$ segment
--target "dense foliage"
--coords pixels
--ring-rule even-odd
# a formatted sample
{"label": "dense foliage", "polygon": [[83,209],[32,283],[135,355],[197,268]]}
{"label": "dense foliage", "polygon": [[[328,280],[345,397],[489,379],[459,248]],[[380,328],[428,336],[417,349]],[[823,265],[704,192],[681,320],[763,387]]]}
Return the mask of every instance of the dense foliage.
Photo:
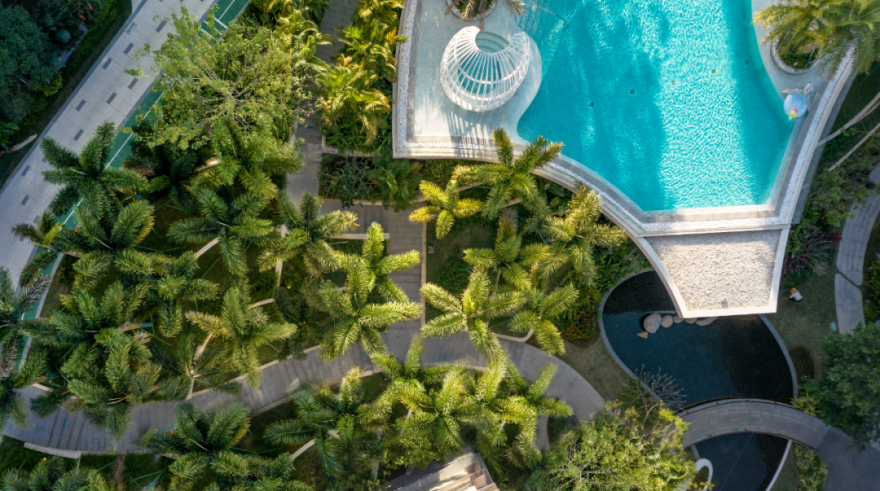
{"label": "dense foliage", "polygon": [[607,411],[596,416],[590,421],[582,421],[576,429],[566,433],[553,445],[529,480],[529,488],[537,490],[563,490],[582,491],[608,489],[630,489],[667,491],[678,489],[694,477],[694,467],[681,451],[683,436],[688,426],[660,401],[655,399],[638,381],[633,381],[617,400],[609,404]]}
{"label": "dense foliage", "polygon": [[827,356],[826,373],[819,377],[808,382],[805,387],[808,398],[814,402],[815,412],[825,422],[842,430],[852,438],[855,444],[862,448],[880,439],[880,380],[880,329],[873,323],[866,326],[860,324],[852,332],[840,334],[830,334],[823,343],[823,349]]}
{"label": "dense foliage", "polygon": [[817,47],[816,64],[826,71],[835,69],[849,52],[853,53],[858,71],[867,72],[873,63],[880,58],[880,10],[873,1],[855,0],[789,0],[782,3],[763,8],[756,13],[755,22],[769,29],[763,40],[778,43],[781,52],[799,51]]}
{"label": "dense foliage", "polygon": [[823,491],[827,474],[827,468],[823,460],[819,455],[803,445],[795,444],[795,455],[798,472],[798,491]]}
{"label": "dense foliage", "polygon": [[163,92],[162,104],[155,106],[157,120],[149,137],[149,145],[173,144],[183,150],[191,147],[197,149],[209,143],[213,128],[225,121],[232,121],[247,132],[270,134],[277,139],[286,140],[294,122],[300,116],[296,107],[306,99],[303,79],[294,72],[294,67],[304,56],[297,45],[298,38],[279,35],[267,27],[248,27],[234,22],[221,38],[213,20],[213,9],[209,14],[207,25],[213,35],[204,36],[202,25],[183,7],[180,15],[172,14],[171,20],[176,32],[158,50],[146,45],[139,55],[151,55],[155,61],[153,71],[164,75],[157,80],[154,90]]}

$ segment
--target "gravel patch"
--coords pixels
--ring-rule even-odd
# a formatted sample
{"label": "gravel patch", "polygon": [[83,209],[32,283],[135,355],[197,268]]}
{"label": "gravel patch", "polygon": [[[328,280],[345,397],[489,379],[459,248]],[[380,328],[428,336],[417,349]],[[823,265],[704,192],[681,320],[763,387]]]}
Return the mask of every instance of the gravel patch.
{"label": "gravel patch", "polygon": [[766,306],[770,303],[774,270],[781,230],[767,230],[763,231],[721,233],[657,237],[647,239],[671,275],[689,310],[703,310]]}

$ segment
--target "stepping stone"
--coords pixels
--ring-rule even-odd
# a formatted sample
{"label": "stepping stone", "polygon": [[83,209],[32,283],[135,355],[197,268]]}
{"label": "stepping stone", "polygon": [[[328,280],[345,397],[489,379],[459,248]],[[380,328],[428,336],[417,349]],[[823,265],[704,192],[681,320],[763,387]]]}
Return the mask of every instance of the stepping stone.
{"label": "stepping stone", "polygon": [[711,317],[707,318],[704,318],[696,321],[696,325],[701,326],[706,326],[717,320],[718,317]]}
{"label": "stepping stone", "polygon": [[662,327],[667,328],[669,328],[673,323],[673,317],[670,315],[663,315],[661,319],[660,323]]}
{"label": "stepping stone", "polygon": [[644,330],[648,333],[655,333],[660,326],[661,322],[661,318],[660,314],[656,313],[652,313],[645,318],[643,322],[643,326]]}

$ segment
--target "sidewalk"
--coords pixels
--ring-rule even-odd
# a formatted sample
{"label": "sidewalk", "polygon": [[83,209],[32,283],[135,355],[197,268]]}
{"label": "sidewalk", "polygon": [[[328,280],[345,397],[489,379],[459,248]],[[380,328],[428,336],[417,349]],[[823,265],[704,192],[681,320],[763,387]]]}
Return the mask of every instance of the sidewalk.
{"label": "sidewalk", "polygon": [[[169,23],[161,20],[185,7],[196,17],[201,19],[215,2],[200,0],[135,0],[136,4],[130,18],[36,142],[0,191],[0,238],[0,263],[9,269],[15,282],[35,249],[28,241],[17,239],[9,232],[15,224],[33,222],[44,211],[59,188],[43,181],[42,172],[51,168],[44,159],[38,143],[47,135],[75,153],[86,143],[100,124],[107,120],[119,127],[132,125],[139,110],[146,113],[161,95],[150,91],[153,81],[152,58],[134,59],[134,53],[148,43],[155,47],[160,46],[174,29]],[[234,19],[247,4],[247,0],[219,0],[217,16],[224,24]],[[119,133],[113,143],[111,166],[118,167],[129,153],[127,144],[132,135]],[[143,68],[144,77],[132,77],[124,72],[139,65]]]}

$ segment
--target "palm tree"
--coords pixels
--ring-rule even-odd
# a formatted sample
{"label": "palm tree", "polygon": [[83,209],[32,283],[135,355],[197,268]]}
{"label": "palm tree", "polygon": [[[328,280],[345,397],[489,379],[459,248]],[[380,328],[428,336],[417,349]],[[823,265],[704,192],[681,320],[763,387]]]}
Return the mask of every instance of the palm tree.
{"label": "palm tree", "polygon": [[539,190],[532,172],[540,169],[560,154],[562,147],[561,143],[550,143],[542,137],[535,138],[518,157],[514,158],[514,148],[505,129],[499,128],[493,131],[493,138],[499,163],[490,163],[474,166],[458,166],[453,173],[453,178],[464,184],[484,183],[492,188],[486,200],[483,216],[489,218],[497,217],[504,208],[508,206],[511,200],[520,199],[527,210],[533,213],[544,215],[549,213],[547,204],[543,192]]}
{"label": "palm tree", "polygon": [[27,424],[28,411],[23,399],[15,392],[19,390],[42,380],[47,367],[44,353],[32,353],[26,359],[22,367],[5,374],[0,380],[0,425],[5,426],[7,420],[11,417],[16,427],[25,428]]}
{"label": "palm tree", "polygon": [[158,452],[175,454],[180,457],[168,468],[172,476],[170,489],[178,491],[189,491],[202,476],[211,462],[219,458],[227,452],[247,434],[250,424],[248,416],[250,410],[241,403],[233,403],[212,414],[202,412],[188,404],[180,405],[174,421],[174,430],[161,432],[152,429],[142,437],[142,444]]}
{"label": "palm tree", "polygon": [[453,368],[453,364],[441,364],[430,367],[421,368],[421,360],[424,350],[424,342],[420,336],[416,335],[413,338],[403,363],[399,362],[394,355],[386,352],[382,353],[374,353],[370,355],[372,362],[379,367],[390,380],[392,389],[383,394],[386,399],[395,397],[393,388],[402,384],[412,384],[435,385],[441,383],[446,374]]}
{"label": "palm tree", "polygon": [[490,281],[485,272],[477,270],[471,273],[468,286],[459,299],[441,287],[432,283],[425,284],[421,290],[423,296],[428,302],[445,313],[429,321],[422,329],[423,334],[430,337],[439,336],[450,336],[462,331],[467,331],[476,349],[491,359],[504,356],[503,349],[495,335],[490,329],[489,323],[492,319],[505,316],[520,309],[525,304],[525,298],[520,292],[512,291],[491,295]]}
{"label": "palm tree", "polygon": [[[202,215],[196,218],[189,218],[173,223],[168,232],[168,236],[174,241],[197,243],[210,242],[209,246],[219,244],[222,257],[231,273],[241,276],[247,272],[247,266],[244,254],[244,240],[264,238],[274,230],[271,220],[258,218],[259,213],[266,207],[276,192],[276,188],[267,175],[252,175],[246,171],[242,172],[253,186],[238,194],[226,187],[216,190],[205,188],[194,189],[193,194]],[[198,253],[204,253],[209,247],[205,247]]]}
{"label": "palm tree", "polygon": [[363,0],[358,3],[354,16],[364,22],[371,20],[376,20],[388,26],[396,26],[398,23],[398,17],[395,10],[403,8],[403,1],[399,0]]}
{"label": "palm tree", "polygon": [[522,238],[517,232],[517,215],[514,209],[504,209],[499,219],[499,225],[493,249],[468,249],[464,251],[464,260],[475,268],[487,272],[493,269],[497,270],[494,291],[497,292],[502,278],[516,291],[524,291],[531,288],[530,269],[549,258],[549,246],[539,243],[522,246]]}
{"label": "palm tree", "polygon": [[98,252],[105,253],[115,256],[135,246],[144,240],[153,229],[154,221],[153,213],[154,207],[146,201],[136,200],[124,205],[107,207],[104,213],[95,213],[92,209],[82,206],[75,208],[74,213],[78,226],[74,229],[63,229],[60,233],[63,240],[75,250],[86,253]]}
{"label": "palm tree", "polygon": [[794,51],[814,44],[818,49],[816,60],[817,66],[824,71],[835,69],[851,51],[855,59],[855,65],[860,72],[867,73],[872,65],[880,56],[880,8],[875,1],[868,0],[788,0],[782,4],[767,6],[756,13],[754,22],[769,29],[763,41],[779,43],[779,51]]}
{"label": "palm tree", "polygon": [[392,273],[409,269],[420,263],[420,253],[414,250],[402,254],[386,255],[383,230],[379,223],[373,222],[367,232],[360,256],[352,255],[346,255],[340,256],[340,263],[345,271],[351,271],[365,268],[375,281],[375,287],[378,293],[387,301],[393,301],[401,303],[406,303],[410,301],[403,291],[390,277]]}
{"label": "palm tree", "polygon": [[173,354],[153,344],[149,346],[158,362],[162,365],[164,373],[174,374],[161,382],[157,394],[164,400],[188,400],[192,398],[194,387],[197,381],[208,389],[217,390],[232,395],[239,395],[242,389],[240,384],[229,380],[232,372],[229,361],[225,355],[223,347],[216,345],[208,346],[200,352],[197,338],[194,332],[184,332],[176,342],[176,349]]}
{"label": "palm tree", "polygon": [[400,384],[395,390],[396,398],[411,412],[405,417],[399,418],[395,423],[395,441],[409,456],[410,462],[423,466],[433,460],[442,460],[449,454],[457,452],[463,447],[462,426],[466,425],[481,426],[487,423],[487,417],[481,405],[467,390],[468,378],[466,370],[460,366],[452,369],[445,375],[439,388],[430,389],[419,383]]}
{"label": "palm tree", "polygon": [[318,196],[304,192],[299,209],[292,203],[283,190],[279,190],[277,202],[278,210],[282,225],[288,229],[288,234],[283,238],[275,236],[258,258],[260,269],[265,271],[274,268],[278,261],[288,261],[301,257],[309,275],[316,279],[324,273],[338,268],[337,253],[327,242],[330,237],[346,232],[356,225],[357,217],[354,213],[347,211],[335,211],[325,214],[320,213],[323,200]]}
{"label": "palm tree", "polygon": [[548,294],[543,288],[533,288],[526,292],[526,296],[529,302],[527,308],[517,313],[511,322],[511,330],[523,334],[534,331],[539,346],[550,355],[565,354],[565,346],[557,326],[550,320],[565,313],[577,302],[578,291],[573,284],[567,284]]}
{"label": "palm tree", "polygon": [[151,361],[151,354],[146,345],[150,337],[145,332],[122,333],[114,329],[105,329],[96,336],[95,344],[81,343],[75,345],[60,370],[66,380],[71,397],[65,407],[69,411],[83,411],[94,425],[106,428],[117,444],[127,431],[131,420],[131,406],[146,402],[150,397],[161,373],[161,365]]}
{"label": "palm tree", "polygon": [[422,164],[404,159],[394,159],[389,151],[373,157],[372,161],[375,168],[367,172],[367,177],[375,182],[378,187],[383,204],[386,209],[393,208],[395,212],[408,209],[412,202],[417,196],[418,185],[421,180],[420,170]]}
{"label": "palm tree", "polygon": [[[320,113],[320,123],[325,132],[338,133],[343,130],[342,126],[351,121],[358,122],[359,128],[350,129],[352,133],[364,136],[364,146],[369,146],[377,137],[380,129],[384,129],[387,124],[385,117],[391,110],[390,100],[375,86],[378,76],[365,70],[362,66],[352,63],[352,58],[343,56],[337,64],[318,77],[316,82],[321,91],[317,103]],[[327,142],[338,147],[344,142],[336,142],[329,138]]]}
{"label": "palm tree", "polygon": [[601,212],[601,197],[581,183],[573,195],[564,217],[550,217],[545,224],[544,231],[554,241],[550,247],[550,257],[544,262],[543,272],[548,274],[558,269],[565,264],[569,263],[586,284],[591,282],[595,274],[595,267],[592,253],[594,246],[610,247],[623,243],[626,238],[625,232],[616,226],[597,223]]}
{"label": "palm tree", "polygon": [[[334,327],[324,335],[321,357],[326,360],[331,360],[346,353],[358,341],[368,354],[378,351],[384,351],[384,344],[380,335],[390,324],[415,319],[420,315],[422,305],[408,301],[404,293],[386,276],[391,272],[412,267],[413,253],[383,257],[384,245],[381,226],[374,223],[371,227],[363,246],[363,256],[345,256],[340,259],[346,271],[346,285],[340,289],[331,281],[325,280],[317,290],[308,296],[314,307],[329,314],[334,321]],[[375,288],[387,301],[381,304],[370,302],[370,295]]]}
{"label": "palm tree", "polygon": [[27,283],[37,279],[45,268],[54,263],[59,253],[73,255],[81,258],[81,253],[68,250],[60,233],[63,227],[49,211],[44,211],[34,224],[26,223],[15,225],[12,229],[12,233],[20,239],[26,239],[39,248],[37,253],[29,262],[21,273],[20,281]]}
{"label": "palm tree", "polygon": [[219,453],[212,459],[210,466],[216,480],[207,486],[206,491],[234,490],[239,491],[312,491],[312,487],[293,479],[294,464],[290,454],[281,454],[274,458],[267,458],[256,455],[240,455],[227,450]]}
{"label": "palm tree", "polygon": [[218,284],[195,276],[199,266],[194,252],[188,251],[176,257],[155,253],[148,254],[131,249],[121,252],[115,263],[116,270],[125,277],[130,277],[129,283],[149,285],[151,292],[158,296],[160,303],[160,330],[166,337],[173,337],[178,333],[184,324],[183,302],[195,302],[214,299],[218,293]]}
{"label": "palm tree", "polygon": [[[394,47],[406,41],[405,37],[397,36],[395,27],[391,27],[379,19],[373,18],[348,27],[343,28],[341,39],[344,45],[344,55],[359,61],[358,65],[370,72],[377,74],[380,78],[392,83],[396,82],[397,75]],[[364,5],[359,10],[363,13],[367,12]],[[392,25],[397,25],[397,19],[393,19]],[[398,0],[391,0],[395,3],[403,3]],[[386,12],[394,12],[391,8]]]}
{"label": "palm tree", "polygon": [[530,385],[524,380],[514,364],[510,361],[507,365],[507,373],[506,382],[511,388],[510,394],[503,404],[506,408],[505,414],[511,417],[510,421],[518,425],[520,431],[512,444],[507,450],[506,454],[511,461],[523,467],[534,468],[542,455],[534,443],[537,432],[538,416],[567,417],[573,414],[572,408],[567,404],[559,400],[546,397],[545,394],[558,368],[555,364],[545,365],[539,372],[534,382]]}
{"label": "palm tree", "polygon": [[377,435],[385,426],[391,411],[391,405],[381,400],[371,404],[364,404],[360,378],[364,375],[360,368],[355,367],[348,372],[341,382],[338,393],[334,393],[326,385],[313,395],[303,390],[293,393],[292,400],[295,410],[295,418],[272,423],[265,431],[264,438],[274,445],[301,445],[313,441],[324,471],[334,479],[342,479],[346,473],[361,474],[367,472],[380,457],[381,452]]}
{"label": "palm tree", "polygon": [[61,457],[55,456],[43,459],[28,471],[22,471],[20,465],[18,469],[11,468],[5,472],[2,479],[3,487],[6,491],[71,491],[78,490],[87,484],[88,473],[83,469],[74,469],[68,470],[65,462]]}
{"label": "palm tree", "polygon": [[[219,316],[193,311],[187,312],[186,317],[191,323],[204,331],[208,336],[203,346],[207,346],[212,338],[218,338],[225,345],[225,354],[239,373],[244,374],[249,385],[255,388],[259,386],[262,376],[257,352],[260,347],[277,340],[282,340],[294,334],[297,326],[283,322],[271,322],[261,307],[251,307],[248,287],[246,283],[229,288],[225,293],[222,302],[221,312]],[[201,354],[199,349],[196,356]]]}
{"label": "palm tree", "polygon": [[[171,145],[161,145],[154,147],[144,144],[139,144],[134,150],[131,156],[125,159],[122,166],[149,178],[148,187],[143,191],[150,195],[152,200],[168,194],[173,202],[189,215],[196,214],[198,210],[193,202],[190,192],[190,181],[199,166],[199,159],[196,153],[182,153]],[[144,137],[145,133],[139,128],[138,135]]]}
{"label": "palm tree", "polygon": [[478,200],[467,198],[461,199],[459,194],[457,181],[453,179],[448,182],[445,191],[435,184],[428,181],[421,181],[420,190],[426,201],[427,205],[412,212],[409,217],[410,222],[426,223],[437,220],[436,229],[436,239],[443,239],[451,230],[456,218],[464,218],[474,215],[482,209],[483,204]]}
{"label": "palm tree", "polygon": [[[23,316],[39,299],[44,291],[48,288],[51,280],[48,276],[41,275],[36,278],[19,284],[20,288],[17,292],[13,285],[9,270],[0,265],[0,378],[4,377],[12,368],[16,360],[18,343],[20,332],[19,327],[25,323]],[[22,280],[26,279],[23,275]]]}
{"label": "palm tree", "polygon": [[54,140],[47,137],[42,140],[41,147],[45,158],[55,170],[43,171],[44,179],[49,183],[63,186],[50,203],[49,210],[55,216],[62,216],[74,205],[82,199],[83,205],[99,215],[107,205],[117,200],[114,193],[114,189],[123,189],[137,192],[147,187],[147,180],[134,171],[109,168],[110,152],[115,132],[113,123],[105,122],[97,128],[95,134],[82,148],[79,156],[61,146]]}

